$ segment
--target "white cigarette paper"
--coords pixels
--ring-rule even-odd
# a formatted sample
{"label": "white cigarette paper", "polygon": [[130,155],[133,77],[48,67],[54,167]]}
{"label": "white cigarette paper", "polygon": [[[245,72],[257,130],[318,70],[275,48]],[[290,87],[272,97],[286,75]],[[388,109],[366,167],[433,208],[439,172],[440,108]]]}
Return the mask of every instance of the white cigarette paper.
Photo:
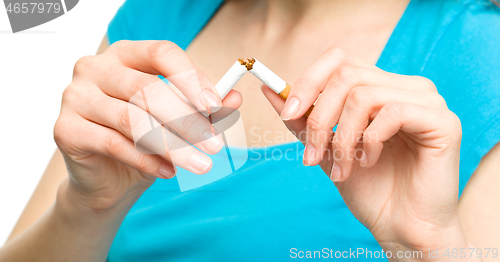
{"label": "white cigarette paper", "polygon": [[253,64],[252,68],[249,72],[251,73],[256,77],[262,82],[272,89],[275,93],[279,94],[285,89],[287,85],[285,81],[281,79],[281,78],[268,68],[259,61],[254,58],[255,59],[255,63]]}
{"label": "white cigarette paper", "polygon": [[222,99],[226,98],[225,97],[242,77],[247,71],[247,69],[237,61],[232,65],[232,66],[220,80],[215,86],[215,87],[219,94],[221,98]]}

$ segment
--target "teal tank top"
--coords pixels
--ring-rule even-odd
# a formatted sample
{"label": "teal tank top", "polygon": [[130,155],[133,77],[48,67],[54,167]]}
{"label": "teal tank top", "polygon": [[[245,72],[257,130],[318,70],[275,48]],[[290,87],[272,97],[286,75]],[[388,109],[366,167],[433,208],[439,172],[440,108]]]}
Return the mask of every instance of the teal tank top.
{"label": "teal tank top", "polygon": [[[344,203],[336,188],[319,167],[304,167],[301,162],[303,147],[299,142],[249,150],[234,148],[223,150],[221,154],[230,154],[233,162],[238,163],[238,159],[246,159],[235,169],[233,164],[227,172],[227,155],[213,155],[213,169],[206,180],[191,180],[186,171],[180,170],[177,178],[166,180],[158,179],[141,197],[126,216],[114,240],[107,261],[280,261],[310,256],[327,259],[333,254],[349,261],[379,260],[386,261],[380,254],[381,248],[367,229],[356,220]],[[421,75],[432,80],[452,111],[461,119],[463,130],[460,166],[460,193],[482,158],[500,139],[500,12],[486,1],[474,0],[412,0],[398,24],[376,65],[386,71],[408,75]],[[109,43],[121,40],[170,40],[185,49],[222,5],[224,0],[127,0],[108,26]],[[352,256],[354,250],[364,254]]]}

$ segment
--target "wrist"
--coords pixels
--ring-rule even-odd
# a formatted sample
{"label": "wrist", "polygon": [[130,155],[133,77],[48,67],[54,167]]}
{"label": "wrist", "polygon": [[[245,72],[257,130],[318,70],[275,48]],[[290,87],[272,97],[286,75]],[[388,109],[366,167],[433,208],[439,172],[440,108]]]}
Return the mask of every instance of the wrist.
{"label": "wrist", "polygon": [[[112,208],[104,209],[95,209],[88,201],[91,199],[86,196],[82,195],[71,187],[70,183],[67,178],[60,186],[57,195],[55,203],[49,210],[34,231],[34,236],[47,241],[38,241],[36,245],[41,250],[48,253],[52,261],[103,261],[105,260],[114,238],[124,218],[135,201],[125,199]],[[85,252],[85,250],[90,250],[93,252]]]}
{"label": "wrist", "polygon": [[109,216],[109,217],[126,215],[130,209],[135,203],[137,200],[147,188],[128,192],[126,195],[119,197],[110,197],[100,196],[83,192],[69,179],[65,179],[59,187],[57,194],[55,207],[68,216],[77,216],[88,215],[104,217]]}
{"label": "wrist", "polygon": [[[389,261],[411,261],[428,262],[426,261],[439,262],[444,261],[479,262],[483,259],[475,257],[476,248],[470,243],[467,240],[458,219],[457,218],[456,223],[450,223],[450,226],[444,228],[429,230],[426,232],[433,232],[428,234],[423,234],[416,232],[410,237],[405,237],[386,242],[378,241],[386,252],[389,251],[393,254],[391,258],[387,257]],[[426,230],[422,230],[424,233]]]}

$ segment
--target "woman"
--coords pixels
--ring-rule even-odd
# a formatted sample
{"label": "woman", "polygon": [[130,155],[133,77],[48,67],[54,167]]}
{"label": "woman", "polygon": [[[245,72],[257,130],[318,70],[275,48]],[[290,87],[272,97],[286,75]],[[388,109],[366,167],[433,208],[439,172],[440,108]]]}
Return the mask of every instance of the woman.
{"label": "woman", "polygon": [[[200,261],[276,261],[303,257],[326,258],[339,257],[356,261],[376,258],[395,261],[426,260],[496,261],[500,244],[498,199],[500,146],[496,146],[500,137],[500,95],[497,80],[500,75],[500,16],[491,3],[476,1],[428,1],[424,0],[336,1],[307,0],[215,1],[196,0],[151,2],[130,0],[124,4],[111,23],[98,55],[81,59],[76,63],[73,81],[64,92],[61,113],[55,127],[55,139],[61,152],[57,152],[7,244],[0,251],[1,261],[143,261],[185,260]],[[205,154],[214,154],[223,147],[220,136],[198,143],[201,152],[192,148],[155,155],[141,153],[134,145],[127,102],[138,92],[158,81],[156,75],[171,77],[185,72],[196,72],[196,77],[183,78],[176,86],[196,109],[203,110],[224,107],[239,108],[248,137],[238,143],[251,146],[247,163],[233,174],[196,190],[179,193],[175,177],[177,166],[197,174],[203,174],[219,165]],[[222,102],[213,86],[238,57],[256,57],[293,86],[286,103],[266,86],[258,93],[256,80],[246,75]],[[176,113],[192,114],[194,109],[171,91],[160,109],[149,111],[160,121],[173,118]],[[182,134],[195,127],[210,128],[201,115],[188,125],[169,126]],[[286,158],[303,150],[295,148],[301,143],[305,145],[303,158]],[[264,152],[278,152],[286,157],[274,158]],[[309,117],[303,115],[316,100],[315,107]],[[299,135],[299,142],[286,135],[289,131]],[[268,131],[272,131],[274,139],[261,139]],[[57,196],[43,193],[57,189]],[[68,172],[62,169],[64,159]]]}

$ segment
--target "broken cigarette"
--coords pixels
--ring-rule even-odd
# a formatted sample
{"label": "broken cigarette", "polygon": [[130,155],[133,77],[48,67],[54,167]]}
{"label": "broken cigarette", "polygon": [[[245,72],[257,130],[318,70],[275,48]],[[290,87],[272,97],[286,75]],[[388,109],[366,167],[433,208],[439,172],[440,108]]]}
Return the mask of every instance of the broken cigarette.
{"label": "broken cigarette", "polygon": [[239,61],[236,61],[232,66],[215,86],[215,87],[218,92],[221,99],[221,100],[225,98],[226,96],[247,71],[245,67],[241,65]]}
{"label": "broken cigarette", "polygon": [[[263,64],[259,61],[254,58],[252,58],[245,61],[242,59],[238,59],[241,65],[244,65],[246,69],[261,81],[265,84],[277,94],[285,100],[287,100],[289,93],[292,87],[289,85],[277,75]],[[309,109],[304,115],[308,117],[313,109],[314,105],[309,108]]]}
{"label": "broken cigarette", "polygon": [[[289,85],[272,71],[259,61],[254,58],[245,60],[238,59],[215,86],[221,98],[224,99],[225,97],[247,71],[251,73],[270,88],[277,94],[285,100],[287,99],[292,86]],[[313,104],[304,115],[309,116],[314,106]]]}

